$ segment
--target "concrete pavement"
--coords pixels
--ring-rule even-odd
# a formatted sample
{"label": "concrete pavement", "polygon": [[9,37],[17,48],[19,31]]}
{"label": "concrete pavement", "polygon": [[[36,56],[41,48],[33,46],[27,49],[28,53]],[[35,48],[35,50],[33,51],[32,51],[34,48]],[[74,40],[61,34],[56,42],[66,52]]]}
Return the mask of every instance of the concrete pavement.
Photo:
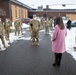
{"label": "concrete pavement", "polygon": [[[54,61],[54,55],[51,50],[51,42],[50,38],[51,39],[50,35],[45,35],[44,32],[45,31],[41,32],[40,33],[40,46],[33,46],[31,45],[31,41],[29,40],[20,40],[9,45],[11,46],[9,47],[5,50],[6,51],[0,52],[0,75],[76,75],[76,62],[72,57],[70,54],[64,53],[62,58],[62,62],[60,67],[53,67],[52,64]],[[29,37],[30,35],[30,34],[28,31],[27,34],[24,34],[24,37]]]}

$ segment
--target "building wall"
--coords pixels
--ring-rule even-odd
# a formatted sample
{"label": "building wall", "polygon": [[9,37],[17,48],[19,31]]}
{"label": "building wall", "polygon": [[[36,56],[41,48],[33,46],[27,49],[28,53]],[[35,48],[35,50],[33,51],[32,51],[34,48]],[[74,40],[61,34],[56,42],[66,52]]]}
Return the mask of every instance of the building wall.
{"label": "building wall", "polygon": [[26,18],[26,12],[24,8],[22,8],[22,13],[23,11],[22,18]]}
{"label": "building wall", "polygon": [[17,16],[15,17],[20,17],[19,14],[20,16],[19,10],[19,6],[16,6],[16,14]]}
{"label": "building wall", "polygon": [[4,16],[0,16],[2,19],[2,21],[5,21],[5,19],[10,17],[9,14],[10,16],[9,8],[9,4],[8,0],[2,0],[4,1],[0,1],[0,7],[5,13],[5,15]]}
{"label": "building wall", "polygon": [[48,12],[50,11],[46,12],[42,11],[44,12],[41,11],[41,12],[34,11],[36,12],[29,12],[29,17],[30,17],[34,16],[32,15],[35,14],[40,17],[42,17],[42,16],[46,18],[47,17],[56,17],[60,15],[61,16],[69,17],[71,20],[76,20],[76,12]]}
{"label": "building wall", "polygon": [[35,12],[29,11],[30,10],[24,7],[20,4],[21,5],[8,1],[10,0],[2,0],[4,1],[0,1],[0,8],[4,11],[6,12],[5,16],[0,16],[4,22],[6,18],[9,18],[13,20],[11,21],[15,21],[17,17],[22,18],[20,19],[24,18],[28,18],[28,17],[32,18],[33,14],[35,14],[40,17],[43,17],[41,16],[46,17],[55,17],[59,15],[68,17],[72,20],[75,20],[76,18],[76,12],[49,12],[48,10],[41,12],[43,11],[33,11]]}
{"label": "building wall", "polygon": [[24,18],[28,18],[28,9],[27,8],[22,6],[22,5],[17,4],[8,0],[2,0],[4,1],[0,1],[0,7],[4,12],[5,10],[6,15],[2,16],[0,16],[4,22],[6,18],[9,18],[13,21],[17,20],[15,19],[19,17],[20,19]]}
{"label": "building wall", "polygon": [[15,21],[16,19],[16,9],[15,5],[12,4],[11,7],[12,11],[11,9],[12,13],[12,21]]}
{"label": "building wall", "polygon": [[26,18],[28,18],[28,14],[29,16],[28,11],[29,10],[24,10],[26,11]]}
{"label": "building wall", "polygon": [[59,15],[63,16],[67,16],[66,15],[65,13],[55,12],[29,12],[29,17],[30,17],[34,16],[32,15],[35,14],[40,17],[46,17],[44,18],[49,17],[55,17]]}
{"label": "building wall", "polygon": [[16,19],[16,18],[20,18],[20,19],[24,18],[28,18],[28,9],[16,4],[12,3],[11,2],[11,7],[12,15],[12,19],[13,23]]}
{"label": "building wall", "polygon": [[66,14],[66,16],[70,18],[72,21],[75,20],[76,20],[76,14],[68,14],[70,13]]}

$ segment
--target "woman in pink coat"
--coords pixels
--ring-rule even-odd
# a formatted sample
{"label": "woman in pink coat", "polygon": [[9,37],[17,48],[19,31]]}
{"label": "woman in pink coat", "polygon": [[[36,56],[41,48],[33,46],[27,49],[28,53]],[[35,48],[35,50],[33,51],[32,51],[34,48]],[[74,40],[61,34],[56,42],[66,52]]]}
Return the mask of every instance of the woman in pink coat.
{"label": "woman in pink coat", "polygon": [[65,36],[67,35],[67,31],[66,26],[64,26],[62,19],[62,17],[57,17],[56,20],[56,24],[54,30],[52,41],[52,50],[55,54],[55,63],[54,61],[53,66],[60,66],[61,59],[62,57],[62,53],[64,53],[66,49],[65,46]]}

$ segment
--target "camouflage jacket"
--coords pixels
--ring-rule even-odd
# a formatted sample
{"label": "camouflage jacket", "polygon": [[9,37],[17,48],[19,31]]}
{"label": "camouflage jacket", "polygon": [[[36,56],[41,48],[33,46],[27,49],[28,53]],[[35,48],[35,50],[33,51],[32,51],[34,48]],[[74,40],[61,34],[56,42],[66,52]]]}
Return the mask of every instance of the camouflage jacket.
{"label": "camouflage jacket", "polygon": [[30,23],[31,26],[30,26],[32,30],[39,30],[40,28],[40,22],[37,20],[32,19]]}
{"label": "camouflage jacket", "polygon": [[45,21],[45,25],[46,27],[50,26],[50,21],[48,20]]}
{"label": "camouflage jacket", "polygon": [[50,27],[52,27],[53,21],[54,20],[50,19]]}
{"label": "camouflage jacket", "polygon": [[12,22],[10,21],[7,22],[11,25],[9,26],[12,26]]}
{"label": "camouflage jacket", "polygon": [[10,30],[10,25],[11,27],[12,23],[8,21],[9,22],[5,22],[4,25],[4,29],[6,30]]}
{"label": "camouflage jacket", "polygon": [[20,20],[16,20],[14,23],[14,26],[17,27],[21,27],[21,23]]}
{"label": "camouflage jacket", "polygon": [[2,22],[0,22],[0,35],[3,35],[4,33],[4,27]]}

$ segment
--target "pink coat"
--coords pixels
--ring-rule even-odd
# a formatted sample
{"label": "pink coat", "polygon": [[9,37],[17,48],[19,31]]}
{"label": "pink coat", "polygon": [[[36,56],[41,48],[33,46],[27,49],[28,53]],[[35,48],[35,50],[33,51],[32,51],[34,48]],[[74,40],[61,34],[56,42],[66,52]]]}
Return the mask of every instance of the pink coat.
{"label": "pink coat", "polygon": [[56,25],[54,31],[52,41],[52,51],[56,53],[64,53],[66,49],[65,46],[65,37],[67,34],[67,30],[65,25],[65,28],[62,30],[60,29],[58,25]]}

